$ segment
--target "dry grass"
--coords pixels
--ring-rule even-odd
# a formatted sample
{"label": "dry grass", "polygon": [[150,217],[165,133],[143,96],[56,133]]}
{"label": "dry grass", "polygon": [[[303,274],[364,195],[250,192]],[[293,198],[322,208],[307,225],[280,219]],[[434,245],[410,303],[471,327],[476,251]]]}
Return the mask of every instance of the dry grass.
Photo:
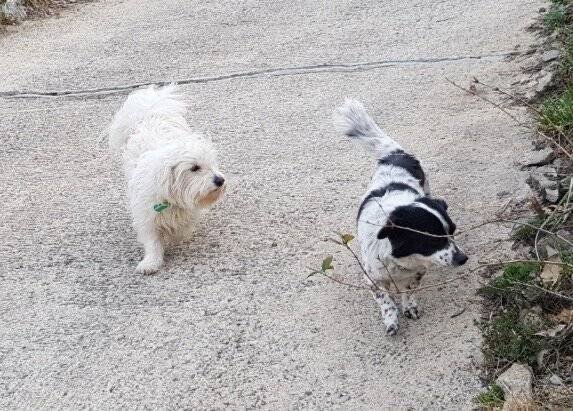
{"label": "dry grass", "polygon": [[0,26],[17,24],[27,18],[47,15],[52,13],[56,10],[60,9],[66,6],[70,2],[67,0],[0,0]]}

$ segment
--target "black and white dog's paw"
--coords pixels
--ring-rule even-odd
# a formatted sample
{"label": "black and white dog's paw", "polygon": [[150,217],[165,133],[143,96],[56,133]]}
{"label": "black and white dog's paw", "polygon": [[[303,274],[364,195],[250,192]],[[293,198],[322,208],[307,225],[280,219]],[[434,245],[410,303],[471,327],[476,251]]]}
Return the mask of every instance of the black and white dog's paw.
{"label": "black and white dog's paw", "polygon": [[404,310],[404,316],[410,319],[416,320],[420,318],[421,316],[421,310],[415,305],[411,305],[413,306],[404,307],[403,312]]}
{"label": "black and white dog's paw", "polygon": [[389,336],[393,336],[397,334],[399,327],[398,323],[389,323],[391,324],[386,324],[386,335]]}

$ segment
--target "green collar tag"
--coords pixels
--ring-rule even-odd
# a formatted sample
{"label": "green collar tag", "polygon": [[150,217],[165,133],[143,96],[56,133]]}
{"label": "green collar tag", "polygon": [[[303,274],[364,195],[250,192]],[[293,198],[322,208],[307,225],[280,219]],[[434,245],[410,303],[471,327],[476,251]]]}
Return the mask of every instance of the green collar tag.
{"label": "green collar tag", "polygon": [[153,208],[155,212],[160,213],[171,206],[171,204],[167,201],[163,201],[162,203],[158,203],[153,205]]}

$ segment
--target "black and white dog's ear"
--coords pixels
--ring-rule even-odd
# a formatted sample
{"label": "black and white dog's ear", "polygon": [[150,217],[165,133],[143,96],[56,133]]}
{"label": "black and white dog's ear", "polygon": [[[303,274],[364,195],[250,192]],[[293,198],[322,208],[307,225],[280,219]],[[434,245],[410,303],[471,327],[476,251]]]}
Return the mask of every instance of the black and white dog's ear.
{"label": "black and white dog's ear", "polygon": [[387,225],[386,225],[378,232],[377,237],[379,239],[383,239],[388,237],[393,228],[391,226]]}
{"label": "black and white dog's ear", "polygon": [[391,234],[396,233],[400,226],[407,226],[408,222],[407,220],[412,211],[412,206],[400,206],[393,211],[387,221],[385,226],[381,228],[377,235],[377,239],[383,239],[389,237]]}
{"label": "black and white dog's ear", "polygon": [[444,200],[440,199],[434,199],[434,201],[438,204],[445,210],[449,209],[447,204]]}

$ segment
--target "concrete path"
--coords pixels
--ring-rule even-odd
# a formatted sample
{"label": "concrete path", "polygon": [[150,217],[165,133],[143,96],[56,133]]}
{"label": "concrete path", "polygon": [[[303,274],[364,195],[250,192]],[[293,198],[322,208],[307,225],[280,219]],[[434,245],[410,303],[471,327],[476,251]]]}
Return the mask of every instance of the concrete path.
{"label": "concrete path", "polygon": [[[505,58],[510,52],[526,50],[535,39],[525,30],[544,3],[534,0],[419,1],[332,0],[287,2],[162,0],[158,1],[113,0],[88,4],[55,18],[26,23],[17,32],[0,38],[0,153],[2,208],[0,237],[0,409],[92,408],[295,409],[468,408],[480,385],[474,363],[479,360],[479,335],[473,324],[478,312],[474,279],[428,290],[420,294],[425,316],[417,322],[404,320],[398,337],[386,338],[377,308],[369,295],[320,279],[305,280],[308,266],[317,266],[325,255],[333,253],[339,275],[360,284],[359,270],[345,252],[326,240],[335,230],[353,232],[356,209],[374,164],[363,151],[334,132],[330,112],[347,96],[358,97],[400,142],[417,153],[430,173],[433,192],[446,198],[460,229],[489,218],[525,180],[513,164],[529,147],[528,138],[497,110],[449,85],[446,77],[467,86],[473,76],[501,85],[510,84],[519,66]],[[161,274],[145,278],[132,271],[142,255],[124,207],[124,181],[101,140],[101,132],[133,84],[183,80],[183,91],[191,102],[190,119],[216,142],[230,185],[226,199],[208,216],[191,242],[173,250]],[[474,263],[495,258],[506,234],[491,226],[460,239]],[[455,272],[434,271],[425,284],[455,277]]]}

